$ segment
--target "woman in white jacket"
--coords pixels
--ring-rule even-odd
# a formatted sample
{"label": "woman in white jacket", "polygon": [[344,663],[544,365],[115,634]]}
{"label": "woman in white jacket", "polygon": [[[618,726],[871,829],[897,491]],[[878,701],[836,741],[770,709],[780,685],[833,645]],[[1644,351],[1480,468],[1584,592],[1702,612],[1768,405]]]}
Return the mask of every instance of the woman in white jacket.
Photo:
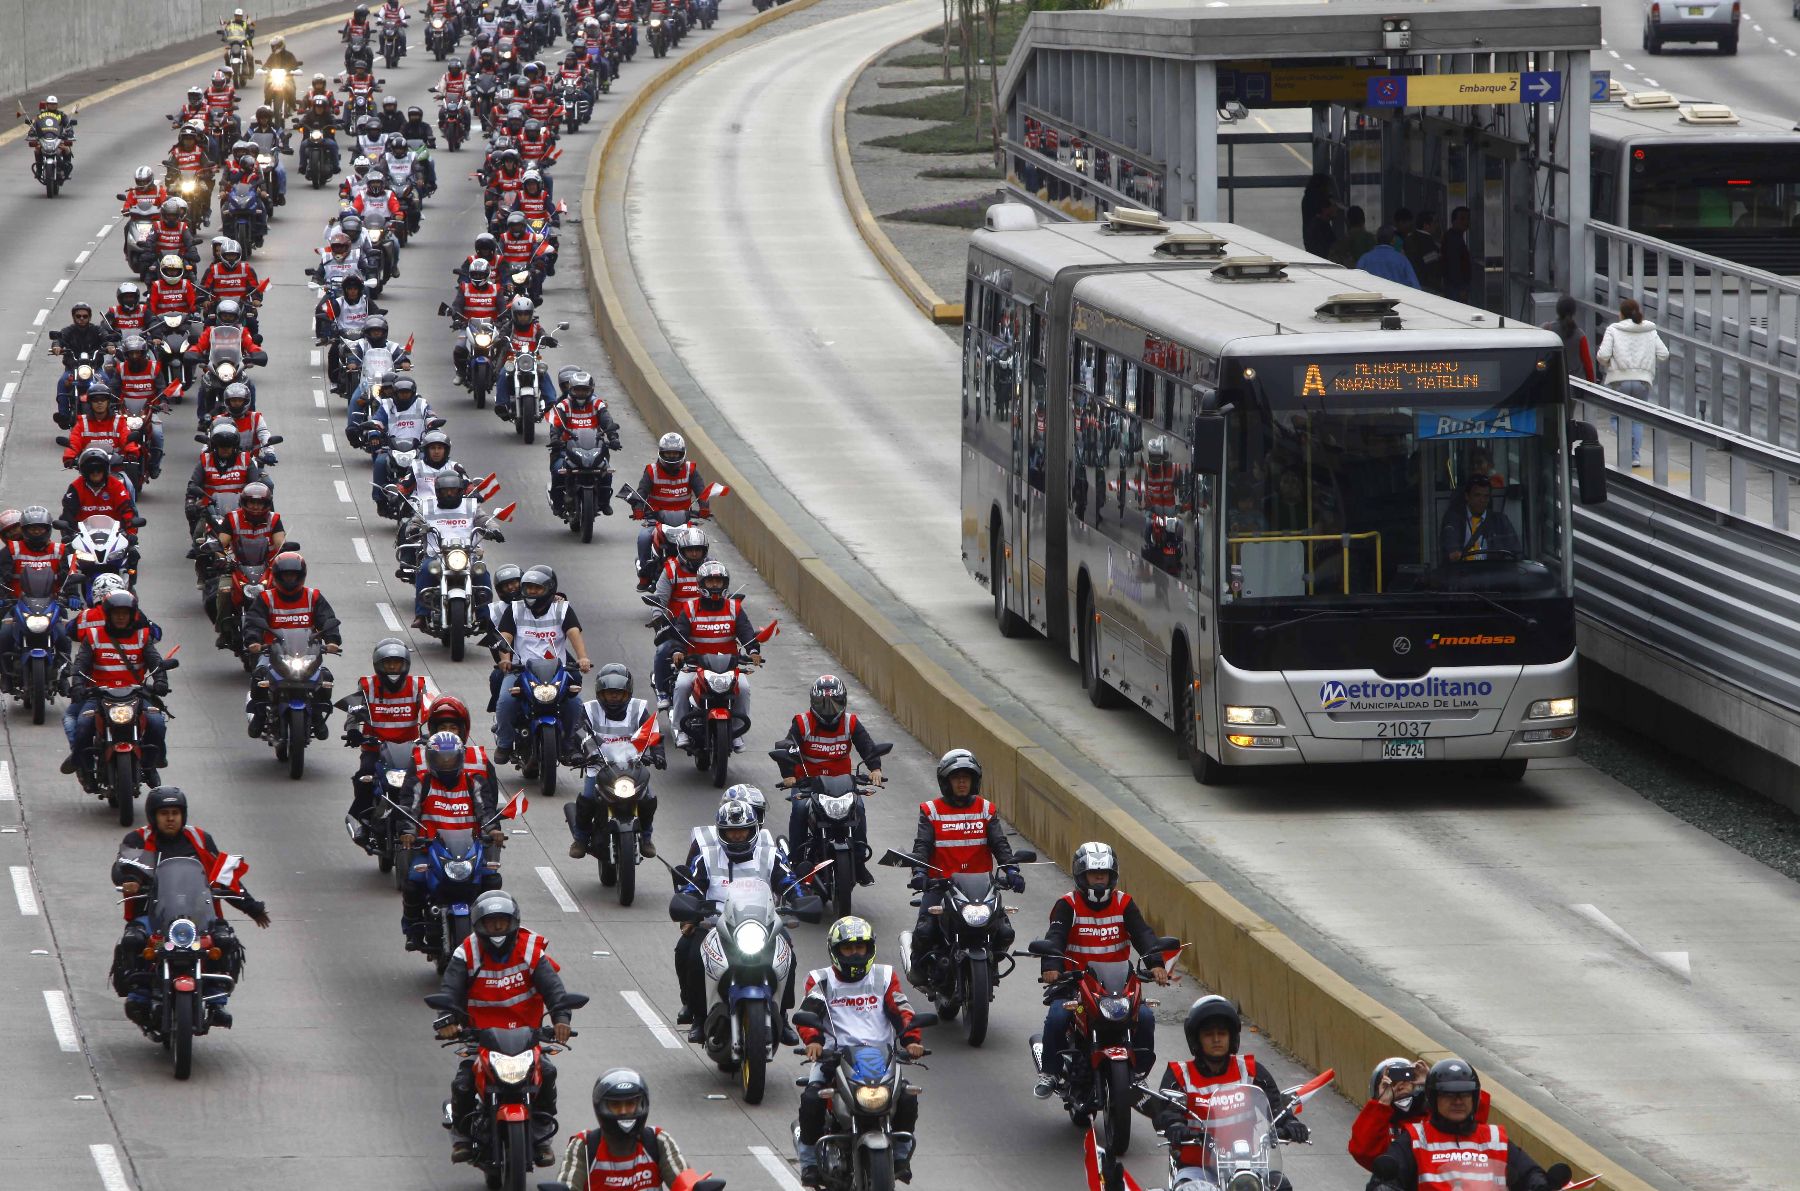
{"label": "woman in white jacket", "polygon": [[[1621,301],[1618,321],[1606,328],[1597,356],[1598,363],[1605,371],[1605,384],[1627,395],[1645,401],[1649,401],[1658,366],[1668,359],[1670,353],[1652,322],[1645,320],[1639,302],[1629,298]],[[1641,466],[1642,424],[1633,422],[1632,431],[1631,467]],[[1617,420],[1614,416],[1612,422],[1616,434]]]}

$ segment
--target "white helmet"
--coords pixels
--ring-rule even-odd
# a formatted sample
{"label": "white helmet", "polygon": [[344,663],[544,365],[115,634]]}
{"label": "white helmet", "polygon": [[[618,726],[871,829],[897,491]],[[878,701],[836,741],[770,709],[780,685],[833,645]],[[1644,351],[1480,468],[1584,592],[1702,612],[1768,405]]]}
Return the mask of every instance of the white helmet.
{"label": "white helmet", "polygon": [[679,465],[685,458],[685,439],[678,433],[671,431],[661,436],[658,441],[658,454],[661,461],[670,466]]}
{"label": "white helmet", "polygon": [[115,591],[125,591],[130,589],[123,576],[113,573],[102,573],[96,577],[93,583],[91,604],[97,606],[102,602],[105,596]]}

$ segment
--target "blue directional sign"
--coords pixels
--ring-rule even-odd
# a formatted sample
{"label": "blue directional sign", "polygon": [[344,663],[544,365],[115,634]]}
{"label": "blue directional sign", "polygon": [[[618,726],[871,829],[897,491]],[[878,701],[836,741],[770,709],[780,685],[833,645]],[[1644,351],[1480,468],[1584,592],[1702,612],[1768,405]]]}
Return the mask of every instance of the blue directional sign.
{"label": "blue directional sign", "polygon": [[1611,78],[1610,71],[1593,71],[1590,76],[1590,102],[1601,103],[1610,102],[1610,90]]}
{"label": "blue directional sign", "polygon": [[1520,72],[1519,102],[1528,104],[1561,102],[1564,77],[1561,72],[1551,71]]}

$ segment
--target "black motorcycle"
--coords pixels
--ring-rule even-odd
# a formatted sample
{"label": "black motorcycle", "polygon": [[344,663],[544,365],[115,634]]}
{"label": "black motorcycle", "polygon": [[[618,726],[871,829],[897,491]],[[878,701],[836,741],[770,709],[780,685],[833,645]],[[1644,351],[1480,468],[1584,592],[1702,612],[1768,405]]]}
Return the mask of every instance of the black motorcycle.
{"label": "black motorcycle", "polygon": [[[828,1191],[891,1191],[895,1186],[895,1141],[913,1139],[893,1127],[893,1110],[901,1095],[901,1067],[915,1062],[893,1047],[859,1044],[841,1047],[828,1059],[833,1065],[831,1084],[834,1094],[828,1098],[828,1130],[818,1141],[819,1169]],[[827,1025],[820,1016],[801,1009],[792,1015],[794,1024],[821,1031]],[[924,1029],[938,1024],[936,1014],[922,1011],[914,1016],[913,1025]]]}
{"label": "black motorcycle", "polygon": [[[834,918],[849,915],[857,882],[873,853],[867,841],[867,822],[861,799],[878,790],[860,765],[852,775],[809,775],[795,745],[771,750],[768,756],[794,771],[798,781],[789,797],[805,806],[803,837],[789,841],[796,867],[803,871],[831,862],[812,879],[820,894],[833,908]],[[867,760],[877,760],[892,751],[892,743],[876,744]]]}
{"label": "black motorcycle", "polygon": [[[636,869],[641,859],[639,843],[644,827],[639,818],[639,809],[649,797],[650,768],[634,741],[620,740],[597,745],[590,741],[580,762],[587,777],[595,780],[596,798],[579,798],[565,805],[565,813],[572,830],[586,829],[589,852],[596,857],[601,885],[618,890],[620,906],[630,906],[635,898]],[[597,821],[604,812],[604,822]]]}
{"label": "black motorcycle", "polygon": [[[146,685],[115,688],[94,688],[92,692],[97,704],[94,719],[94,737],[90,746],[78,759],[77,775],[84,789],[113,805],[120,826],[130,827],[134,818],[135,800],[140,796],[146,767],[143,754],[147,725],[146,712],[150,707],[169,715],[163,700]],[[164,659],[164,670],[176,669],[180,659]]]}
{"label": "black motorcycle", "polygon": [[556,511],[573,533],[578,533],[585,544],[592,541],[595,520],[603,505],[611,506],[613,471],[610,465],[610,449],[612,445],[598,429],[588,428],[572,431],[561,445],[562,455],[557,469],[555,483],[561,498]]}

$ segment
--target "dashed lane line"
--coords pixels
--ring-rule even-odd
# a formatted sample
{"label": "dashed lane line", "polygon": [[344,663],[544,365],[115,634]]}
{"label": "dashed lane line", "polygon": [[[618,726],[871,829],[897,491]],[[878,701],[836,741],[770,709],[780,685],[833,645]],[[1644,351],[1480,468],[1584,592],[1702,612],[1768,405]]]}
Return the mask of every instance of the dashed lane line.
{"label": "dashed lane line", "polygon": [[635,990],[621,990],[620,995],[649,1030],[664,1049],[680,1049],[684,1043],[662,1020],[644,996]]}
{"label": "dashed lane line", "polygon": [[80,1042],[66,994],[59,990],[44,990],[43,997],[60,1050],[69,1053],[80,1053]]}

